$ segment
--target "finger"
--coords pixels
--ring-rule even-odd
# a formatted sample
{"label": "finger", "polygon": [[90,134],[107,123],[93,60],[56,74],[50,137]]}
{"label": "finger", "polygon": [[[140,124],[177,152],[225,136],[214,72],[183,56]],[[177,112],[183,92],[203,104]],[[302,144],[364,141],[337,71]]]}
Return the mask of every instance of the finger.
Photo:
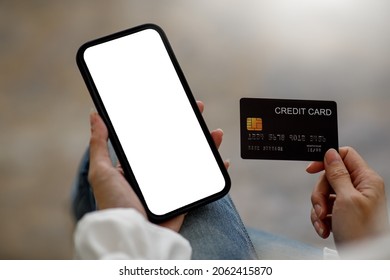
{"label": "finger", "polygon": [[196,101],[198,107],[201,113],[203,113],[204,109],[204,103],[201,101]]}
{"label": "finger", "polygon": [[218,150],[222,142],[223,134],[224,134],[222,129],[217,129],[213,131],[212,130],[211,135],[215,144],[217,148]]}
{"label": "finger", "polygon": [[121,173],[123,176],[124,174],[124,172],[122,167],[120,163],[118,161],[116,168],[120,174]]}
{"label": "finger", "polygon": [[[310,163],[306,168],[306,171],[311,174],[314,174],[323,171],[325,167],[324,166],[324,162],[320,161]],[[343,147],[339,149],[339,153],[342,159],[343,158],[344,158],[348,152],[349,147]]]}
{"label": "finger", "polygon": [[107,146],[108,136],[108,132],[106,127],[103,121],[100,117],[97,112],[92,112],[90,115],[91,132],[90,143],[90,160],[92,165],[97,162],[111,163]]}
{"label": "finger", "polygon": [[336,195],[334,194],[330,194],[328,199],[327,206],[327,211],[328,215],[331,213],[333,213],[333,207],[336,200]]}
{"label": "finger", "polygon": [[312,205],[319,219],[324,219],[329,212],[330,214],[329,203],[329,199],[331,192],[332,194],[332,189],[330,185],[327,180],[326,175],[322,174],[312,192],[311,199]]}
{"label": "finger", "polygon": [[360,169],[364,169],[363,170],[368,168],[368,165],[362,157],[358,154],[356,150],[351,147],[344,147],[342,151],[340,151],[340,157],[342,158],[345,165],[347,169],[351,174]]}
{"label": "finger", "polygon": [[314,174],[320,172],[324,170],[324,164],[323,162],[319,162],[315,161],[317,162],[313,162],[309,164],[306,168],[306,172],[311,173],[309,174]]}
{"label": "finger", "polygon": [[[325,174],[327,179],[329,183],[335,191],[336,195],[341,194],[351,194],[355,189],[353,185],[351,180],[350,173],[344,163],[342,158],[338,152],[333,149],[331,149],[326,152],[324,162],[325,170]],[[348,159],[349,151],[345,156],[344,161],[350,161],[354,159]],[[349,162],[349,165],[355,165],[355,163]]]}
{"label": "finger", "polygon": [[314,228],[318,235],[323,238],[327,238],[330,234],[330,229],[329,225],[328,220],[327,218],[323,219],[319,219],[318,216],[317,216],[314,208],[312,208],[311,213],[311,221]]}
{"label": "finger", "polygon": [[228,159],[229,160],[225,160],[224,163],[226,169],[228,169],[230,166],[230,160]]}

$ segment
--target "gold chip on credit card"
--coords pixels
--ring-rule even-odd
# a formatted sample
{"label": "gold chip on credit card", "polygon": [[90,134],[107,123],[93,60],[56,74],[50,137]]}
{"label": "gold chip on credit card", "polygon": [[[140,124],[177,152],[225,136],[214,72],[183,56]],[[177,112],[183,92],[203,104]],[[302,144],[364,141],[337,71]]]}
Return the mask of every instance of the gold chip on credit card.
{"label": "gold chip on credit card", "polygon": [[263,127],[262,126],[262,118],[258,118],[248,117],[247,120],[247,130],[250,131],[262,131]]}

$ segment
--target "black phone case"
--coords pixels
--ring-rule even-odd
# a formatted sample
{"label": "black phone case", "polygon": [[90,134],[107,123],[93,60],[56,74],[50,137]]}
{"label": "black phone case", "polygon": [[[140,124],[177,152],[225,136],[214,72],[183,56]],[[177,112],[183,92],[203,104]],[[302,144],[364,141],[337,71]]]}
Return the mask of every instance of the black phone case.
{"label": "black phone case", "polygon": [[[174,217],[180,214],[186,213],[196,208],[214,201],[222,197],[228,193],[231,185],[231,181],[223,162],[210,134],[205,122],[197,106],[196,101],[192,94],[187,82],[164,32],[160,27],[154,24],[148,23],[93,40],[86,43],[81,46],[78,51],[76,57],[77,64],[98,112],[104,121],[109,131],[109,137],[114,149],[123,169],[125,178],[130,184],[141,201],[144,206],[150,221],[158,223]],[[147,29],[152,29],[158,32],[162,40],[167,51],[189,100],[191,105],[219,167],[225,180],[225,188],[220,192],[170,212],[164,215],[157,215],[151,212],[148,208],[139,186],[116,133],[95,85],[93,79],[83,58],[84,51],[90,47],[141,31]]]}

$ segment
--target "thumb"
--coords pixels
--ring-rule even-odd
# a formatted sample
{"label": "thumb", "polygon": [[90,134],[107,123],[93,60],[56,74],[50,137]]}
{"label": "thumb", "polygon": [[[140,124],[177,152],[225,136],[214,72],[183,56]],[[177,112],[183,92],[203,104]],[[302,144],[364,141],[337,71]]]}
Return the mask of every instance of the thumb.
{"label": "thumb", "polygon": [[334,190],[336,194],[349,193],[355,190],[349,172],[342,159],[338,152],[334,149],[331,149],[326,152],[324,161],[325,165],[325,175],[329,183]]}
{"label": "thumb", "polygon": [[111,163],[107,146],[108,136],[108,132],[106,127],[103,121],[100,117],[97,112],[92,112],[90,115],[91,132],[90,145],[90,164],[92,165],[98,162],[107,162]]}

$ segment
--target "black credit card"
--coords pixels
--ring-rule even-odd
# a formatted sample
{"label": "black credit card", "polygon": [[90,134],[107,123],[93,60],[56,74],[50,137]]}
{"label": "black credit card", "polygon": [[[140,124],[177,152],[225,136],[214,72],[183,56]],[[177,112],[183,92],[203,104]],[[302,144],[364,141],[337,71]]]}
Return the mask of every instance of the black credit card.
{"label": "black credit card", "polygon": [[251,98],[241,98],[240,103],[241,156],[244,159],[298,160],[303,161],[322,161],[326,151],[331,148],[338,150],[338,138],[337,105],[334,101],[303,100],[281,99]]}

